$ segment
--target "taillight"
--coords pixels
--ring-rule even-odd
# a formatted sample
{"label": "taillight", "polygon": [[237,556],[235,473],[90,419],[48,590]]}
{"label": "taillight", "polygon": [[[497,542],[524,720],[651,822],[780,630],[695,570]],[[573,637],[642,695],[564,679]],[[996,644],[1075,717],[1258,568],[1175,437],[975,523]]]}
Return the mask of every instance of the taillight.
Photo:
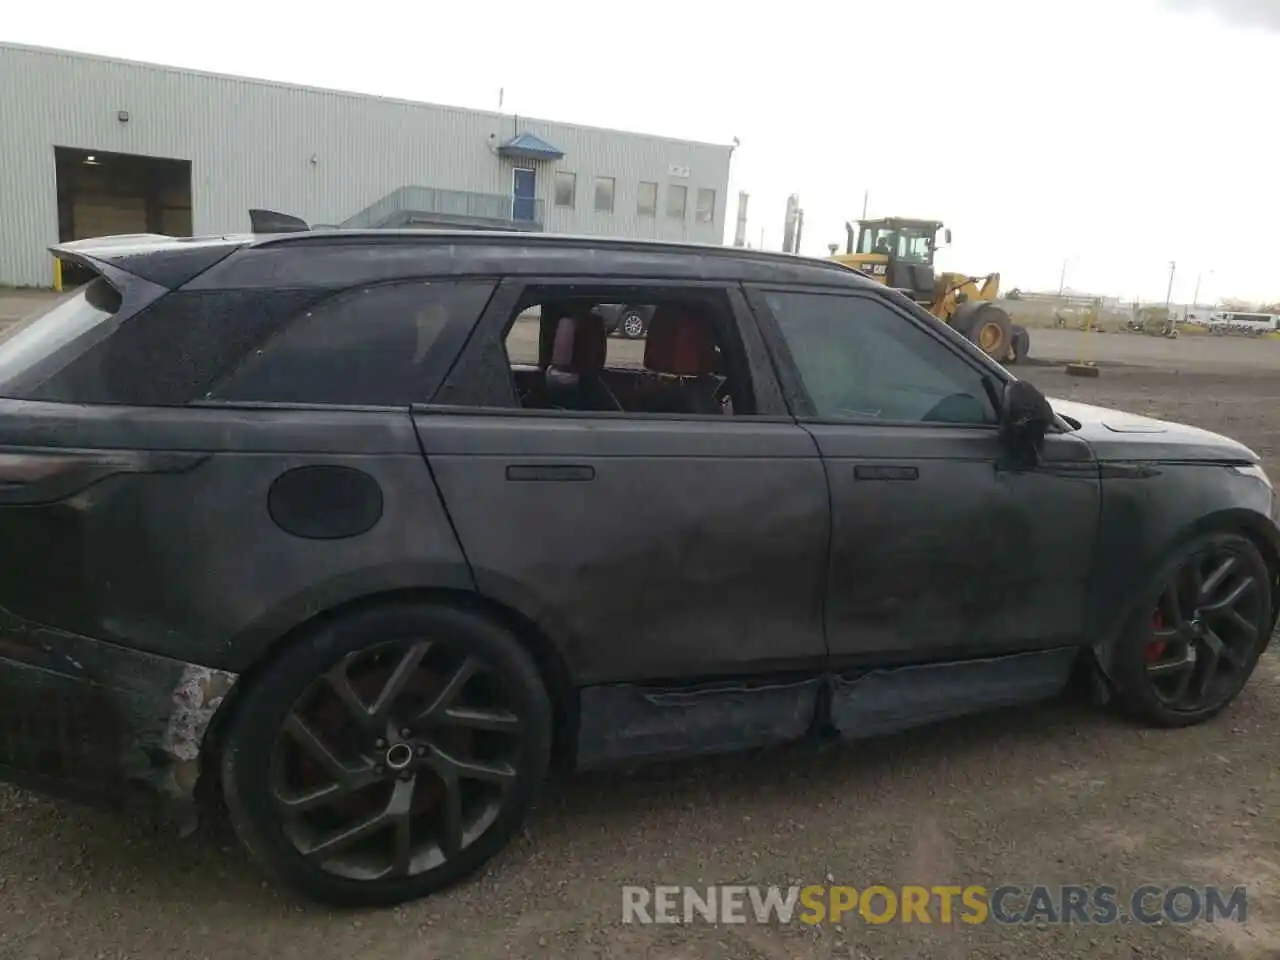
{"label": "taillight", "polygon": [[208,454],[140,451],[66,450],[20,450],[9,449],[0,451],[0,504],[33,504],[53,502],[68,497],[109,476],[122,473],[161,473],[184,472],[207,458]]}

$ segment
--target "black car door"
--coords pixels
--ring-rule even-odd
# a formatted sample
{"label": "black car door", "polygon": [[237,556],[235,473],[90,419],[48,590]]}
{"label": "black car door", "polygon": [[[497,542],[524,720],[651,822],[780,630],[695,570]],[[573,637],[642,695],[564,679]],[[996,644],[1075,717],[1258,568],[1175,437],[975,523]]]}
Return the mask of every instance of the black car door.
{"label": "black car door", "polygon": [[[813,439],[787,413],[741,290],[728,284],[662,283],[660,290],[618,289],[588,279],[506,280],[435,402],[416,410],[414,423],[480,591],[536,624],[555,646],[574,686],[582,688],[580,760],[584,763],[626,755],[722,748],[802,733],[811,723],[818,681],[826,656],[821,609],[829,520],[825,477]],[[539,296],[546,304],[595,288],[599,302],[645,302],[688,294],[721,305],[728,365],[751,382],[734,415],[664,414],[521,408],[504,345],[521,335],[515,316]],[[742,679],[806,674],[797,684],[765,682],[752,698]],[[608,354],[632,350],[631,366],[638,369],[645,344],[612,338]],[[622,684],[667,684],[665,691],[640,693]],[[695,693],[677,690],[695,682],[723,680]]]}
{"label": "black car door", "polygon": [[823,457],[832,502],[832,536],[825,620],[833,668],[975,657],[1084,644],[1088,638],[1088,588],[1099,512],[1100,482],[1088,444],[1066,432],[1048,435],[1040,463],[1030,468],[1012,463],[999,434],[992,388],[1000,376],[948,337],[880,294],[845,290],[761,288],[749,291],[785,380],[794,380],[798,419],[814,437]]}

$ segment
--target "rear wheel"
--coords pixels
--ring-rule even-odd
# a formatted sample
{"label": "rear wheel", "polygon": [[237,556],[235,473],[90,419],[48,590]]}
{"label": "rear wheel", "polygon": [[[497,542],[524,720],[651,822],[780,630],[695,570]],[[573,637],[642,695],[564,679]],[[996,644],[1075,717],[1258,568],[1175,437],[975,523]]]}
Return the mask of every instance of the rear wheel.
{"label": "rear wheel", "polygon": [[1272,624],[1271,585],[1268,567],[1253,542],[1238,534],[1217,534],[1200,538],[1181,550],[1164,568],[1155,595],[1146,599],[1113,653],[1113,677],[1118,689],[1118,704],[1128,712],[1162,727],[1191,726],[1213,717],[1233,701],[1248,680],[1268,642]]}
{"label": "rear wheel", "polygon": [[234,827],[247,848],[277,877],[309,898],[341,905],[388,905],[430,894],[476,871],[505,845],[522,821],[545,774],[550,750],[551,706],[537,669],[527,652],[504,629],[477,614],[446,607],[395,605],[364,611],[329,624],[287,650],[256,679],[239,705],[223,743],[223,786]]}

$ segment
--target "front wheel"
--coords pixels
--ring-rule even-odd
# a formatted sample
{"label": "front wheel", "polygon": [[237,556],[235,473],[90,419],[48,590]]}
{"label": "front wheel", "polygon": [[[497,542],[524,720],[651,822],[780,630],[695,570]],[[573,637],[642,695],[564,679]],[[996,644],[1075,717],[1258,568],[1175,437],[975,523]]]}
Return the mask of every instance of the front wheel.
{"label": "front wheel", "polygon": [[1269,640],[1272,623],[1271,576],[1258,548],[1247,538],[1232,532],[1203,536],[1181,549],[1162,569],[1158,587],[1143,601],[1114,652],[1111,668],[1119,706],[1132,715],[1162,727],[1190,726],[1208,720],[1228,706],[1247,682]]}
{"label": "front wheel", "polygon": [[513,636],[482,616],[455,608],[397,603],[334,620],[287,649],[255,679],[237,706],[222,746],[223,786],[233,825],[250,852],[285,884],[314,900],[344,906],[385,906],[430,894],[476,871],[502,848],[519,827],[546,773],[550,749],[552,708],[535,663]]}

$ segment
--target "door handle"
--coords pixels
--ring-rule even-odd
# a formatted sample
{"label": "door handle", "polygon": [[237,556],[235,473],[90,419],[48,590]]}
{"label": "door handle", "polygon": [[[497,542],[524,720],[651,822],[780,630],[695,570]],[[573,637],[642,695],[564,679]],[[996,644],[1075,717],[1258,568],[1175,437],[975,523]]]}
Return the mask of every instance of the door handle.
{"label": "door handle", "polygon": [[579,482],[595,480],[594,467],[590,465],[536,464],[508,465],[506,469],[506,480],[518,482]]}
{"label": "door handle", "polygon": [[859,480],[878,481],[913,481],[918,479],[918,468],[914,466],[898,465],[856,465],[855,470],[855,478]]}

